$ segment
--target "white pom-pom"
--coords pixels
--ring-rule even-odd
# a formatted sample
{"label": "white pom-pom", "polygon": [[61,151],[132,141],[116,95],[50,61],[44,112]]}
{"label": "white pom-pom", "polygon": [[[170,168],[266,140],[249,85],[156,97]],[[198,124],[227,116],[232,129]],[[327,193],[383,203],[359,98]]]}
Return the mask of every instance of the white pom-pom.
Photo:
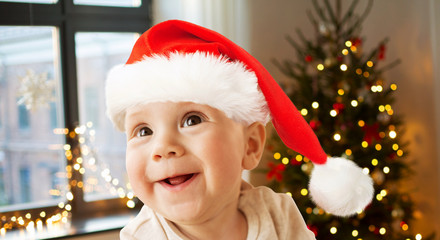
{"label": "white pom-pom", "polygon": [[366,207],[371,201],[374,193],[373,182],[370,176],[364,173],[361,168],[352,161],[342,158],[328,158],[326,164],[315,164],[311,177],[309,185],[310,196],[315,203],[325,211],[334,215],[346,217],[355,214]]}

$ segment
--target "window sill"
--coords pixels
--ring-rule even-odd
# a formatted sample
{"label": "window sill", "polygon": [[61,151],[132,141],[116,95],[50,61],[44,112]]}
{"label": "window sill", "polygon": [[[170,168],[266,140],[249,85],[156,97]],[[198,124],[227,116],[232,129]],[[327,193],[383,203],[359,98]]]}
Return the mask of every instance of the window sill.
{"label": "window sill", "polygon": [[17,230],[7,232],[5,236],[0,236],[0,240],[25,239],[65,239],[74,237],[78,237],[91,234],[100,233],[122,229],[128,222],[136,216],[138,210],[125,213],[102,216],[84,219],[79,219],[73,220],[69,223],[65,224],[65,226],[56,226],[51,228],[50,230],[45,226],[43,230],[39,231],[36,230],[32,232],[25,230],[27,229]]}

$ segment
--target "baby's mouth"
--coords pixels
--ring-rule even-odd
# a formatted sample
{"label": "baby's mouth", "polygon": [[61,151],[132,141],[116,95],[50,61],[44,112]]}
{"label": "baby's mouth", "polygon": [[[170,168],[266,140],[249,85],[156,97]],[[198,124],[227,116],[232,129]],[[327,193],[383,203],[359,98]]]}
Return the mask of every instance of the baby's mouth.
{"label": "baby's mouth", "polygon": [[192,178],[195,174],[184,174],[186,175],[182,175],[165,179],[161,181],[165,182],[165,183],[173,186],[181,184],[187,181]]}

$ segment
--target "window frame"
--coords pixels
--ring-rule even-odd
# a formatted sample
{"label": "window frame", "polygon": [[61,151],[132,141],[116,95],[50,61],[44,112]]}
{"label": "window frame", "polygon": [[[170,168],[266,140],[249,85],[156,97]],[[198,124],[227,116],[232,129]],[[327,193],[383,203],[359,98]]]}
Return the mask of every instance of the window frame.
{"label": "window frame", "polygon": [[[78,125],[79,119],[78,86],[75,46],[75,33],[80,32],[134,32],[141,33],[147,30],[152,24],[151,15],[151,0],[141,0],[140,7],[115,7],[105,6],[75,5],[72,0],[59,0],[55,4],[32,3],[0,2],[0,25],[15,26],[50,26],[57,27],[59,32],[59,41],[61,82],[64,113],[64,127],[73,132]],[[125,205],[125,201],[118,198],[88,202],[84,200],[83,188],[72,187],[71,191],[75,197],[70,203],[72,207],[72,221],[79,219],[85,219],[97,216],[128,212],[129,210]],[[0,214],[5,216],[22,215],[30,213],[34,216],[43,211],[54,211],[58,206],[43,206],[30,209],[23,209]],[[77,137],[73,138],[66,136],[66,143],[74,149],[80,145]],[[73,170],[71,181],[82,181],[82,175]],[[69,161],[65,157],[66,165],[73,167],[73,161]],[[137,204],[137,209],[142,204]]]}

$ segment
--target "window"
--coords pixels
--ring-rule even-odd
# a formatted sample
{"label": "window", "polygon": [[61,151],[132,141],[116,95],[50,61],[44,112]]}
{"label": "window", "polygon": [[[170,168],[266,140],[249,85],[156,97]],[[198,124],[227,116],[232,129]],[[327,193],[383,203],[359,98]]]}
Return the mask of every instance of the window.
{"label": "window", "polygon": [[37,228],[41,222],[63,221],[68,218],[73,220],[128,211],[127,202],[133,204],[132,197],[125,172],[125,136],[115,130],[105,114],[104,83],[107,72],[112,66],[126,62],[136,38],[150,26],[150,0],[144,0],[66,0],[62,1],[44,0],[25,1],[21,0],[0,1],[0,205],[0,235],[14,228],[25,228],[31,224]]}

